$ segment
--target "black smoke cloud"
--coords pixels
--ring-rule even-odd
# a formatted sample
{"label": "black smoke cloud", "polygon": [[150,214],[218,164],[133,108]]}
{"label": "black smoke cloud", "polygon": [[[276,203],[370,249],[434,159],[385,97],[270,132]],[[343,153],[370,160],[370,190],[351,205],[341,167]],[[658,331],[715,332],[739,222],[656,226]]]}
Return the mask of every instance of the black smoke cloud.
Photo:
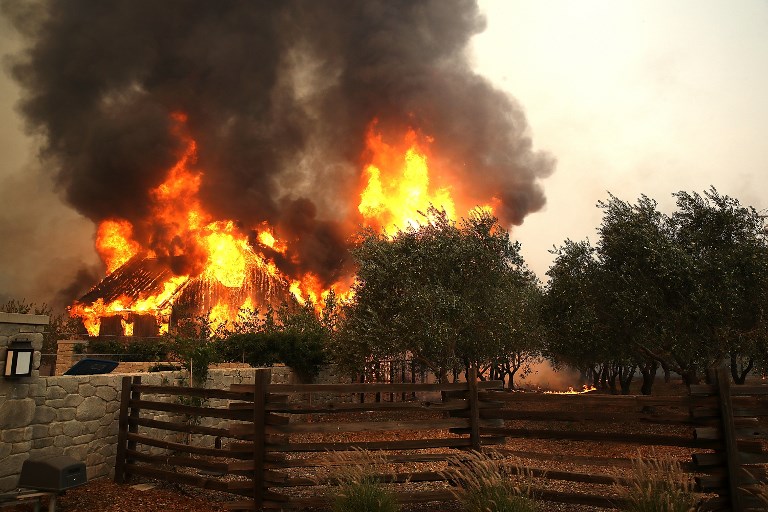
{"label": "black smoke cloud", "polygon": [[[120,216],[140,226],[150,209],[149,190],[164,180],[166,170],[177,160],[183,144],[173,133],[171,113],[187,113],[187,130],[198,142],[198,167],[204,172],[202,202],[216,218],[236,219],[247,227],[267,221],[294,244],[295,262],[328,282],[337,276],[346,259],[345,247],[358,222],[352,197],[360,182],[359,172],[366,128],[375,117],[383,134],[401,133],[408,125],[434,137],[433,152],[456,174],[464,193],[483,201],[493,196],[502,203],[497,213],[503,222],[517,224],[545,203],[538,180],[551,172],[555,163],[546,155],[533,151],[521,107],[471,70],[465,51],[470,38],[485,28],[484,20],[474,0],[321,0],[237,1],[183,0],[48,1],[4,0],[2,11],[27,40],[27,51],[17,57],[11,72],[25,91],[20,107],[31,132],[45,136],[44,153],[69,204],[95,222]],[[148,245],[154,229],[140,229],[138,236]]]}

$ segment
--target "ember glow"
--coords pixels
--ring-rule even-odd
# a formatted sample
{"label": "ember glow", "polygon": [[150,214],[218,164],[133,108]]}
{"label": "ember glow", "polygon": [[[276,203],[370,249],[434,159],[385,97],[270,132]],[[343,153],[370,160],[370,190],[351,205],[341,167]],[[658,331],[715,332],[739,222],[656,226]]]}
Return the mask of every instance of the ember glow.
{"label": "ember glow", "polygon": [[544,394],[565,394],[569,395],[578,394],[584,394],[596,391],[596,387],[593,386],[583,385],[581,390],[577,391],[573,387],[569,387],[567,391],[558,392],[554,391],[545,391]]}

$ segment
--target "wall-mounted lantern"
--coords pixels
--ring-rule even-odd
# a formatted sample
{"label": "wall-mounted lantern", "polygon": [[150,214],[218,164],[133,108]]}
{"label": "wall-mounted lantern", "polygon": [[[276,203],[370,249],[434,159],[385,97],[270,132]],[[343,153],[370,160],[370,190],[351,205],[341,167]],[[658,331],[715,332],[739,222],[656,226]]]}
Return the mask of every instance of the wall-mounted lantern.
{"label": "wall-mounted lantern", "polygon": [[34,349],[33,349],[31,341],[25,339],[23,340],[14,340],[8,348],[6,358],[4,374],[4,378],[11,379],[31,376],[32,370]]}

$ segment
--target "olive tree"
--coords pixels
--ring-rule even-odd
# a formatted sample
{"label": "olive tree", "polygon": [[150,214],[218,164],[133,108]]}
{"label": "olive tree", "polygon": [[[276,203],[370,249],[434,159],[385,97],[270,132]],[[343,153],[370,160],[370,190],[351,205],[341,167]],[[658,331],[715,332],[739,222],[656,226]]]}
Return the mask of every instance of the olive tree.
{"label": "olive tree", "polygon": [[353,253],[358,269],[352,299],[345,305],[333,355],[341,365],[352,371],[361,369],[366,361],[374,361],[409,354],[443,381],[450,371],[465,367],[483,367],[508,348],[514,324],[516,289],[532,282],[535,278],[525,266],[518,243],[513,243],[493,215],[480,211],[458,223],[448,219],[444,212],[432,208],[426,213],[423,225],[407,227],[390,236],[369,231],[363,232]]}

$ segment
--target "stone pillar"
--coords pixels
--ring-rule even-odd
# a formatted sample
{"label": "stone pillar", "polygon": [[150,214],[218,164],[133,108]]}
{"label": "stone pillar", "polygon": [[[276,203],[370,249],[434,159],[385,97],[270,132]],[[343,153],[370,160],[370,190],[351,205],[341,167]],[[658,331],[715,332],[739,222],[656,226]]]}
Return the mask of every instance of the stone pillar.
{"label": "stone pillar", "polygon": [[73,365],[74,347],[79,344],[87,346],[88,342],[84,340],[59,340],[57,343],[57,348],[56,365],[54,375],[62,375]]}
{"label": "stone pillar", "polygon": [[32,377],[37,377],[39,374],[39,369],[41,358],[41,352],[43,341],[43,333],[50,320],[48,316],[44,315],[36,315],[0,312],[0,369],[4,370],[7,350],[10,343],[21,336],[32,342],[32,346],[34,350],[33,357],[33,366]]}

